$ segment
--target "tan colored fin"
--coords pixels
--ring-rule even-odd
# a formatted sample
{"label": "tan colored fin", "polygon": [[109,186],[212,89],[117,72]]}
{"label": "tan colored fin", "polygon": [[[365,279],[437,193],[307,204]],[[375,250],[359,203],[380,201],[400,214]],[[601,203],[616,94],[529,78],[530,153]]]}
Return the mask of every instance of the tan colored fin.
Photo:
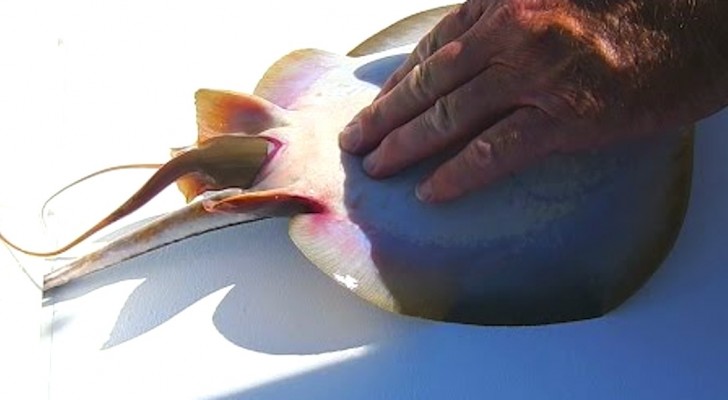
{"label": "tan colored fin", "polygon": [[343,57],[332,53],[314,49],[305,49],[292,52],[280,59],[268,69],[254,90],[255,95],[266,99],[284,108],[291,109],[296,100],[307,94],[309,88],[313,85],[325,74],[333,69],[340,67]]}
{"label": "tan colored fin", "polygon": [[415,44],[430,31],[434,28],[437,23],[450,12],[460,6],[459,4],[454,4],[433,9],[418,13],[403,19],[378,32],[357,46],[347,54],[347,56],[354,57],[364,56],[407,45]]}
{"label": "tan colored fin", "polygon": [[210,138],[234,132],[255,135],[272,128],[285,125],[285,111],[273,104],[261,98],[234,92],[205,89],[196,91],[196,101],[198,132],[198,142],[203,142]]}
{"label": "tan colored fin", "polygon": [[189,203],[201,194],[211,189],[209,188],[214,186],[214,182],[209,177],[202,173],[197,172],[193,172],[182,177],[177,180],[177,187],[184,196],[186,201]]}

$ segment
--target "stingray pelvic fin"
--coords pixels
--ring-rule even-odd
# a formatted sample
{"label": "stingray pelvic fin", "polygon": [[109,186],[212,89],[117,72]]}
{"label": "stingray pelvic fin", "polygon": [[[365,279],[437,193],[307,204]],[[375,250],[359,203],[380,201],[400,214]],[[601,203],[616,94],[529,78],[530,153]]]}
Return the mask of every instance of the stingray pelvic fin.
{"label": "stingray pelvic fin", "polygon": [[269,129],[286,125],[285,110],[259,97],[228,91],[223,91],[207,89],[200,89],[195,94],[196,101],[198,132],[198,144],[211,138],[231,133],[240,133],[250,135],[255,135]]}
{"label": "stingray pelvic fin", "polygon": [[286,189],[273,189],[269,190],[254,192],[247,192],[231,196],[221,200],[209,201],[203,201],[203,207],[209,212],[246,213],[256,212],[258,214],[269,216],[289,216],[302,213],[319,213],[324,211],[324,206],[316,200],[303,196],[295,194]]}
{"label": "stingray pelvic fin", "polygon": [[258,172],[269,156],[269,150],[276,145],[268,139],[261,137],[229,134],[208,139],[186,150],[177,152],[177,157],[188,157],[190,165],[189,172],[177,180],[178,187],[185,196],[188,202],[204,192],[232,188],[246,189],[250,187],[257,176]]}

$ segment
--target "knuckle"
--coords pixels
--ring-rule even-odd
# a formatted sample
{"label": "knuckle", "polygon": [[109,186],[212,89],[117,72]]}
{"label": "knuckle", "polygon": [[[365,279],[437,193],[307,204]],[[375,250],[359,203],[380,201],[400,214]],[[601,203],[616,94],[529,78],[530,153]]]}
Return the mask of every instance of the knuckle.
{"label": "knuckle", "polygon": [[424,62],[417,65],[411,70],[412,78],[410,90],[417,100],[429,101],[435,97],[435,90],[434,92],[435,83],[431,68]]}
{"label": "knuckle", "polygon": [[565,94],[560,95],[561,100],[560,104],[565,112],[580,119],[592,119],[599,115],[605,107],[605,103],[601,97],[595,91],[587,87],[585,87],[579,90],[564,90]]}
{"label": "knuckle", "polygon": [[584,80],[580,74],[561,73],[554,76],[547,76],[536,82],[532,90],[524,92],[522,96],[523,103],[540,109],[553,118],[563,122],[593,119],[603,112],[607,103],[595,88],[596,86]]}
{"label": "knuckle", "polygon": [[494,87],[505,88],[508,90],[517,90],[531,79],[527,76],[528,73],[526,68],[515,64],[502,55],[497,55],[492,58],[488,68],[490,78]]}
{"label": "knuckle", "polygon": [[[520,21],[526,18],[527,10],[529,7],[523,4],[523,1],[513,0],[504,0],[495,5],[491,12],[490,18],[493,22],[502,26],[507,26],[504,24],[509,24],[514,21]],[[538,2],[537,0],[530,0],[531,3]]]}
{"label": "knuckle", "polygon": [[366,108],[361,114],[360,119],[362,125],[362,129],[367,130],[378,130],[384,127],[385,123],[387,120],[387,104],[390,98],[387,95],[383,98],[375,101]]}
{"label": "knuckle", "polygon": [[380,164],[385,164],[391,162],[395,158],[398,151],[403,145],[402,140],[402,136],[397,129],[388,135],[383,138],[379,145],[377,150],[378,154],[377,161]]}
{"label": "knuckle", "polygon": [[463,167],[466,171],[478,173],[485,172],[494,164],[495,158],[494,145],[484,138],[478,137],[471,142],[464,150],[462,156],[462,161]]}
{"label": "knuckle", "polygon": [[398,83],[402,81],[410,71],[410,69],[402,68],[400,68],[390,77],[385,85],[385,86],[389,86],[389,85],[393,86]]}
{"label": "knuckle", "polygon": [[510,149],[521,146],[525,140],[522,131],[512,126],[505,126],[502,131],[492,137],[490,141],[492,145],[498,153],[503,153]]}
{"label": "knuckle", "polygon": [[419,60],[424,60],[428,58],[438,47],[438,36],[433,32],[429,32],[423,39],[419,45],[414,52]]}
{"label": "knuckle", "polygon": [[469,26],[475,23],[489,7],[491,7],[493,3],[491,2],[486,2],[478,0],[468,0],[457,8],[453,13],[460,22]]}
{"label": "knuckle", "polygon": [[382,113],[381,102],[376,102],[361,111],[355,118],[361,132],[362,138],[361,138],[363,145],[367,146],[374,142],[378,141],[382,131],[385,130],[384,121],[385,116]]}
{"label": "knuckle", "polygon": [[568,150],[574,147],[578,147],[593,140],[595,135],[599,134],[599,130],[585,128],[593,125],[593,121],[598,120],[605,106],[603,101],[593,93],[566,87],[562,87],[555,90],[544,90],[528,96],[527,100],[523,102],[538,111],[543,121],[543,125],[551,132],[552,143],[544,144],[562,150]]}
{"label": "knuckle", "polygon": [[549,153],[555,150],[559,147],[560,138],[565,129],[564,124],[559,124],[547,113],[537,107],[524,107],[517,112],[509,125],[492,139],[497,152],[500,156],[501,162],[509,168],[513,168],[519,164]]}
{"label": "knuckle", "polygon": [[500,10],[506,14],[512,19],[522,22],[532,24],[538,20],[553,15],[554,13],[561,12],[568,6],[567,0],[504,0],[501,4]]}
{"label": "knuckle", "polygon": [[374,122],[376,118],[377,112],[377,102],[375,102],[361,110],[355,119],[363,131],[367,131],[371,130],[374,126]]}
{"label": "knuckle", "polygon": [[615,82],[604,77],[608,75],[601,72],[598,64],[594,63],[588,56],[572,56],[563,63],[563,67],[555,70],[542,83],[544,95],[541,99],[568,117],[581,119],[592,118],[600,113],[604,108],[607,102],[606,89],[616,87]]}
{"label": "knuckle", "polygon": [[436,138],[440,138],[454,132],[455,126],[455,121],[453,117],[452,103],[445,98],[440,98],[435,103],[433,107],[428,112],[424,114],[423,119],[424,130],[423,135],[432,135]]}

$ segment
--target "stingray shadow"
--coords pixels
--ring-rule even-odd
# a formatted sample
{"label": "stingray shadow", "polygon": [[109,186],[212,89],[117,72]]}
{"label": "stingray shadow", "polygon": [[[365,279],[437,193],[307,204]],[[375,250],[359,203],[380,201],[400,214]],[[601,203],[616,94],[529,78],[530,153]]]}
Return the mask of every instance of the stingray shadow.
{"label": "stingray shadow", "polygon": [[395,55],[387,56],[365,64],[357,68],[354,72],[355,77],[360,80],[377,86],[382,87],[391,74],[405,61],[409,54],[397,54]]}
{"label": "stingray shadow", "polygon": [[[162,324],[202,298],[223,288],[232,287],[214,313],[212,321],[220,333],[231,342],[247,349],[274,354],[312,354],[350,348],[381,340],[386,331],[381,324],[371,323],[371,319],[384,318],[383,312],[361,301],[329,279],[299,253],[288,237],[286,219],[272,219],[258,221],[216,231],[173,244],[70,283],[46,294],[45,305],[61,304],[111,284],[128,280],[143,279],[126,300],[104,348],[110,348],[133,339]],[[59,329],[63,321],[54,321],[53,329]]]}

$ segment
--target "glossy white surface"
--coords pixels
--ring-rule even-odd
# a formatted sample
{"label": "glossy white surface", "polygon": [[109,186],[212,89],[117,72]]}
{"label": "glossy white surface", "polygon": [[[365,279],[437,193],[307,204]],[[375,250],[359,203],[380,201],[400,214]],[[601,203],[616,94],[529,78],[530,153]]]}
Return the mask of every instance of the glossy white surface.
{"label": "glossy white surface", "polygon": [[[648,285],[616,312],[598,320],[536,328],[486,328],[428,322],[385,313],[354,297],[307,262],[287,239],[285,221],[268,221],[216,232],[167,247],[61,291],[40,310],[40,294],[23,278],[9,252],[0,247],[0,310],[3,324],[0,354],[18,354],[17,361],[2,359],[0,398],[49,397],[55,399],[102,398],[412,398],[670,398],[715,399],[728,392],[728,314],[724,307],[728,300],[728,167],[728,110],[700,124],[696,148],[693,193],[686,222],[672,254]],[[62,202],[46,236],[37,220],[38,205],[57,188],[87,172],[113,164],[165,159],[167,148],[192,142],[195,132],[192,92],[200,86],[250,91],[266,67],[279,56],[295,48],[314,47],[342,53],[363,38],[400,17],[443,2],[421,1],[415,7],[374,0],[364,8],[353,2],[287,1],[251,5],[240,2],[111,2],[45,1],[0,4],[0,40],[3,52],[0,101],[4,130],[0,156],[0,225],[6,234],[35,247],[46,247],[96,215],[96,209],[115,205],[112,188],[101,186],[99,208],[87,197],[76,211]],[[140,218],[178,206],[181,200],[171,191],[141,212]],[[21,257],[36,279],[49,264]],[[37,345],[39,320],[49,320]],[[136,176],[124,182],[127,189],[140,180]]]}

